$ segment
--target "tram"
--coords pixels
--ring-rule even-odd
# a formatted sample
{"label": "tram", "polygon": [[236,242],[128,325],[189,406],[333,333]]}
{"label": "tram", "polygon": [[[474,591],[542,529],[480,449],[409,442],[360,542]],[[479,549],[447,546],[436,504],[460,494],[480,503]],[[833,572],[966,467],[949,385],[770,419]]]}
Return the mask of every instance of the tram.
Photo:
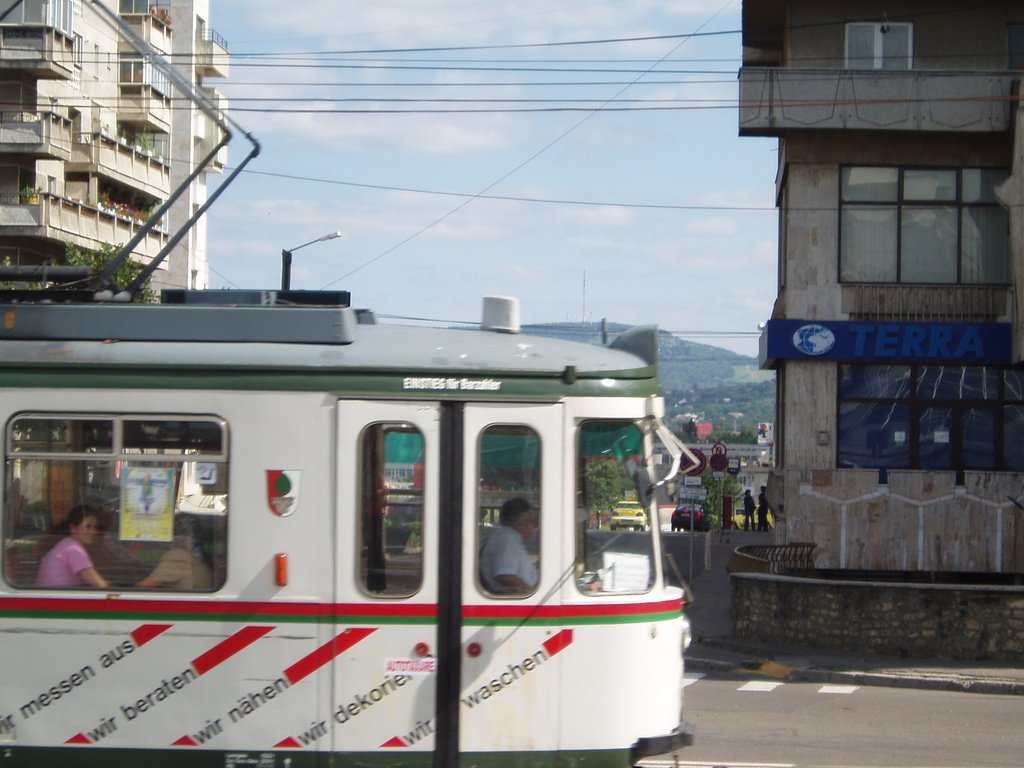
{"label": "tram", "polygon": [[[524,335],[513,300],[488,297],[481,326],[472,330],[390,326],[351,306],[347,292],[169,291],[160,304],[19,303],[0,306],[0,422],[4,430],[0,604],[0,768],[158,766],[296,768],[319,766],[629,766],[640,757],[672,751],[693,739],[682,715],[682,654],[690,639],[681,590],[666,583],[656,516],[656,488],[674,479],[688,452],[664,426],[656,371],[656,329],[632,328],[606,347]],[[524,550],[533,575],[521,589],[499,587],[482,572],[499,537]],[[641,498],[652,522],[647,531],[610,531],[606,523],[612,500]],[[532,525],[512,529],[507,511],[519,505]]]}

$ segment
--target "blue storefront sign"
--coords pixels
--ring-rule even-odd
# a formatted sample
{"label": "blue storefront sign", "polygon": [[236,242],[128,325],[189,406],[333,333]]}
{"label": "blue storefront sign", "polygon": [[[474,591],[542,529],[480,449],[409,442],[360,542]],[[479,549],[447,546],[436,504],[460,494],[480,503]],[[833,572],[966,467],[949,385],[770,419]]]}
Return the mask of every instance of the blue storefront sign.
{"label": "blue storefront sign", "polygon": [[786,320],[768,320],[761,338],[761,362],[784,359],[825,360],[853,362],[933,362],[967,364],[978,363],[1009,363],[1011,355],[1011,325],[1006,323],[879,322]]}

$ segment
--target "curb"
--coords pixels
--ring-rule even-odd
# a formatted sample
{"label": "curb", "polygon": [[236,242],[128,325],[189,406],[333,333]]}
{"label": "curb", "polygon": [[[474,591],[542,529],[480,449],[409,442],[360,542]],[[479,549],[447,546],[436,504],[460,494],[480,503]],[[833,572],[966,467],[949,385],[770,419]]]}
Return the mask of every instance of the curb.
{"label": "curb", "polygon": [[[1010,680],[967,678],[958,675],[944,676],[913,674],[892,674],[856,671],[844,671],[814,667],[794,669],[785,677],[786,681],[862,686],[900,688],[940,691],[948,691],[983,694],[1024,696],[1024,683]],[[742,673],[757,677],[763,676],[756,670],[742,669],[735,663],[722,660],[687,656],[684,668],[705,671],[727,673]]]}

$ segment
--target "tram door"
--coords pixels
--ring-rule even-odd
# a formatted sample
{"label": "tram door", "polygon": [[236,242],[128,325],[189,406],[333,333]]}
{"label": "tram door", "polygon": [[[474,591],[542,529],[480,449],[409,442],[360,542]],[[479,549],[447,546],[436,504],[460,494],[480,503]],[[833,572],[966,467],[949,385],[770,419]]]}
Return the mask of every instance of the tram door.
{"label": "tram door", "polygon": [[528,753],[558,750],[560,683],[560,656],[565,640],[556,621],[561,586],[571,571],[571,561],[559,556],[563,549],[564,476],[563,409],[560,405],[499,405],[467,404],[463,424],[462,611],[459,710],[459,747],[461,753],[521,753],[524,766],[536,764]]}
{"label": "tram door", "polygon": [[[358,753],[391,751],[398,764],[417,751],[434,765],[458,766],[464,753],[557,749],[559,629],[544,612],[558,603],[561,574],[559,524],[563,460],[561,406],[339,401],[336,605],[339,645],[333,684],[333,750]],[[523,586],[502,584],[508,562],[516,563]]]}
{"label": "tram door", "polygon": [[383,753],[395,764],[429,765],[433,759],[436,725],[438,563],[443,549],[438,518],[441,457],[440,430],[442,409],[438,403],[359,401],[338,401],[338,440],[337,485],[335,607],[339,653],[333,665],[332,750],[379,761]]}

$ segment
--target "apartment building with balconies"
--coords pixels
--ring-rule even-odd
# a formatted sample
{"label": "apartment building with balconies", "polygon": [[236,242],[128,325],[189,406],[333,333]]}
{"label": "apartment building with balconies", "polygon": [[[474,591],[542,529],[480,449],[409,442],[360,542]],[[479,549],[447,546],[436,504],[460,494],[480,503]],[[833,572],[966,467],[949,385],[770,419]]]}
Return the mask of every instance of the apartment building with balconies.
{"label": "apartment building with balconies", "polygon": [[991,3],[972,8],[954,0],[875,2],[871,0],[744,0],[739,115],[740,135],[778,137],[776,190],[779,219],[778,295],[762,336],[762,365],[777,371],[776,469],[768,492],[781,521],[779,536],[789,541],[815,542],[818,567],[872,571],[1024,573],[1024,443],[1024,245],[1021,241],[1024,127],[1019,106],[1024,64],[1024,3]]}
{"label": "apartment building with balconies", "polygon": [[[182,79],[219,98],[205,80],[228,76],[226,43],[208,27],[208,0],[0,0],[0,258],[13,265],[60,263],[68,243],[90,249],[127,243],[216,143],[213,124],[184,95],[156,60],[171,61]],[[152,287],[204,288],[209,280],[203,219],[177,243],[153,274]],[[146,263],[168,245],[170,237],[206,199],[206,173],[200,174],[133,251],[133,258]],[[205,172],[220,172],[225,159],[222,155]],[[130,35],[120,31],[118,19],[130,29]]]}

